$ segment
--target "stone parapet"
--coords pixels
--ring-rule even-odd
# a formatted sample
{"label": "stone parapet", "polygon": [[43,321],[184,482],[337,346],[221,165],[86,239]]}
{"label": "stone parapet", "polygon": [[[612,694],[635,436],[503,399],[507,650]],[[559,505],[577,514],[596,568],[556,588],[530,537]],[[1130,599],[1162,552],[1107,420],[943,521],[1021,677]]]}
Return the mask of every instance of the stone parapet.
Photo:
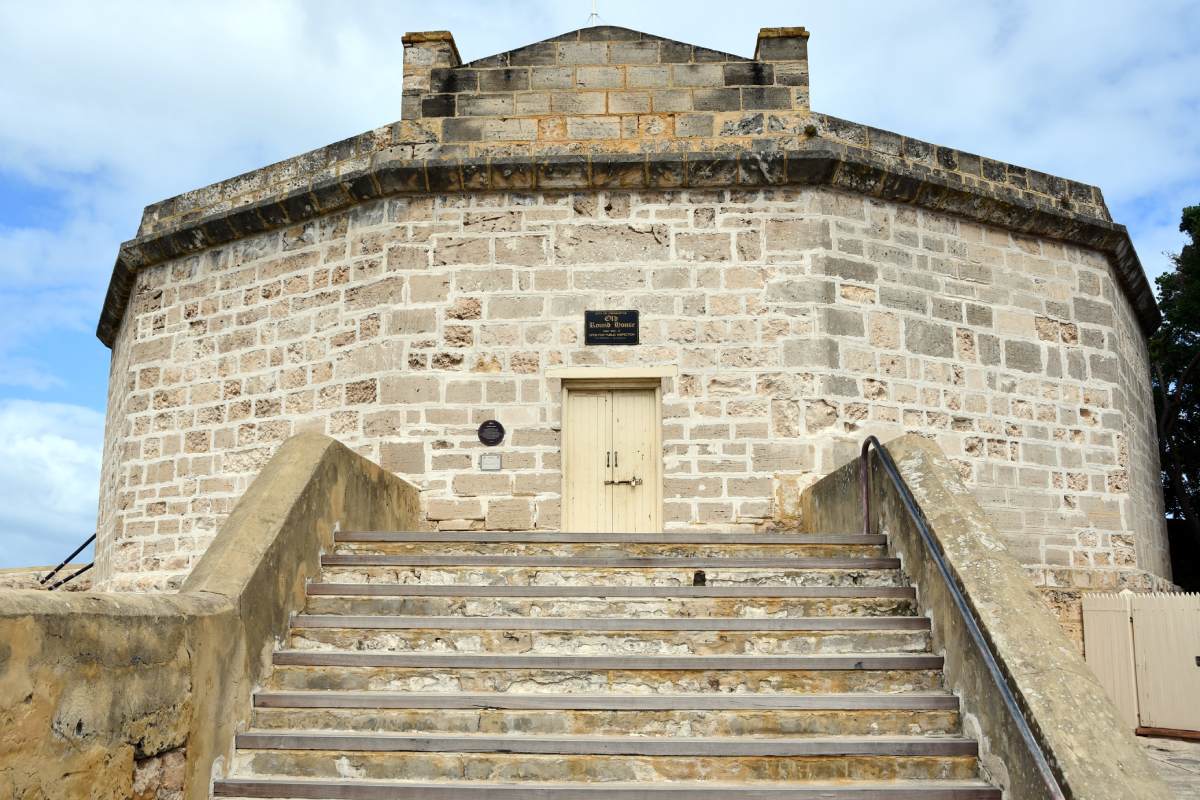
{"label": "stone parapet", "polygon": [[73,594],[0,589],[0,797],[180,797],[207,800],[213,773],[229,763],[235,730],[248,718],[250,692],[269,667],[274,642],[287,631],[291,613],[302,608],[306,581],[320,572],[319,556],[338,525],[364,529],[406,529],[418,524],[416,489],[328,438],[302,434],[284,443],[243,497],[179,593],[153,596],[87,592]]}
{"label": "stone parapet", "polygon": [[[1088,666],[1062,632],[1018,562],[1012,558],[970,489],[959,480],[954,464],[935,445],[919,435],[907,435],[886,445],[923,513],[976,622],[995,653],[1001,671],[1066,797],[1093,800],[1149,800],[1169,795]],[[934,648],[944,653],[947,687],[962,699],[965,731],[979,739],[982,766],[1009,797],[1031,800],[1051,797],[953,600],[892,482],[874,456],[871,463],[872,528],[889,536],[889,551],[900,557],[905,571],[917,585],[919,609],[933,620]],[[809,488],[800,500],[806,529],[813,531],[857,529],[862,521],[859,476],[860,460],[855,459]]]}

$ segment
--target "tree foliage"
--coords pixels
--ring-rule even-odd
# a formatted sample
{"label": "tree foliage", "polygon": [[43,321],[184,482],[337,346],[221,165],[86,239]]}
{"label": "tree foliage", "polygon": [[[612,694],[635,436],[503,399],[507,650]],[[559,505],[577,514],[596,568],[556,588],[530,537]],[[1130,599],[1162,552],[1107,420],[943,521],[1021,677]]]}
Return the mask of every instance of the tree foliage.
{"label": "tree foliage", "polygon": [[1175,269],[1157,278],[1163,324],[1150,340],[1150,348],[1164,491],[1168,513],[1177,518],[1186,519],[1195,537],[1200,540],[1200,390],[1200,205],[1183,209],[1180,229],[1191,239],[1173,259]]}

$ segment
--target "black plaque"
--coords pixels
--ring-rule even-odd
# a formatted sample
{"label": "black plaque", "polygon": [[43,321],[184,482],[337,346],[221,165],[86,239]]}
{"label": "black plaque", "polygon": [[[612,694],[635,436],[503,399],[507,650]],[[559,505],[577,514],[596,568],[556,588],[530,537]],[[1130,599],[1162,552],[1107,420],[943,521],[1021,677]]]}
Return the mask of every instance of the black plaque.
{"label": "black plaque", "polygon": [[638,310],[611,310],[597,311],[585,310],[585,345],[639,345],[640,330]]}
{"label": "black plaque", "polygon": [[505,434],[505,430],[501,423],[496,420],[487,420],[480,425],[478,429],[478,437],[481,443],[490,447],[498,445],[503,441]]}

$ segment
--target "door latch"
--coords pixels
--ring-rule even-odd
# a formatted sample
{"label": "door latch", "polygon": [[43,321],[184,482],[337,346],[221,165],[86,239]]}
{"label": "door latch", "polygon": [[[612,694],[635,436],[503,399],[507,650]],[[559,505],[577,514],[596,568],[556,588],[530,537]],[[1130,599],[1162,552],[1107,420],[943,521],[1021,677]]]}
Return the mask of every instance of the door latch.
{"label": "door latch", "polygon": [[643,482],[641,478],[635,477],[629,480],[619,480],[615,481],[611,480],[607,480],[603,483],[606,485],[628,485],[632,487],[640,486]]}

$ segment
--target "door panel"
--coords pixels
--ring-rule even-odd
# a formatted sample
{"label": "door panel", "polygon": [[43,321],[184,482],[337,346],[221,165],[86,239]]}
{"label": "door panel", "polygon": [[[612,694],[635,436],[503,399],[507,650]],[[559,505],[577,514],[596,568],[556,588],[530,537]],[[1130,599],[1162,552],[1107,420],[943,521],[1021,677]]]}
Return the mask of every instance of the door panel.
{"label": "door panel", "polygon": [[611,393],[612,401],[612,448],[614,456],[613,531],[646,532],[657,530],[656,497],[657,470],[654,450],[657,430],[656,405],[653,391],[615,390]]}
{"label": "door panel", "polygon": [[567,406],[564,418],[564,460],[565,481],[563,502],[564,528],[569,531],[588,532],[607,532],[611,525],[611,502],[605,495],[605,481],[610,476],[605,464],[611,433],[608,392],[570,391],[567,395]]}
{"label": "door panel", "polygon": [[564,530],[579,532],[655,532],[661,530],[661,454],[657,389],[575,390],[568,388],[564,412],[563,445],[564,488],[563,501]]}

